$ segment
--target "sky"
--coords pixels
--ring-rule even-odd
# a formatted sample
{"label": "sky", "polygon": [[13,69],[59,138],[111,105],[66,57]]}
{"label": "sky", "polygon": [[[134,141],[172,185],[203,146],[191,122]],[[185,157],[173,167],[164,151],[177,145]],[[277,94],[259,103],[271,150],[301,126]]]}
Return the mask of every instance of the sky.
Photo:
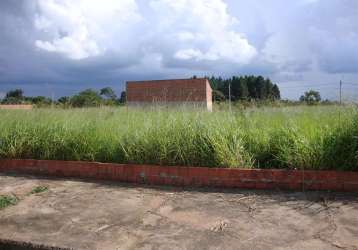
{"label": "sky", "polygon": [[81,90],[88,88],[99,89],[110,85],[118,94],[124,89],[126,80],[148,80],[212,75],[227,77],[246,74],[263,75],[279,85],[283,98],[296,99],[309,89],[319,90],[323,98],[337,99],[339,92],[339,81],[342,80],[344,100],[358,100],[358,0],[178,0],[0,0],[0,98],[11,89],[20,88],[24,90],[26,95],[43,95],[56,98],[67,95],[72,95]]}

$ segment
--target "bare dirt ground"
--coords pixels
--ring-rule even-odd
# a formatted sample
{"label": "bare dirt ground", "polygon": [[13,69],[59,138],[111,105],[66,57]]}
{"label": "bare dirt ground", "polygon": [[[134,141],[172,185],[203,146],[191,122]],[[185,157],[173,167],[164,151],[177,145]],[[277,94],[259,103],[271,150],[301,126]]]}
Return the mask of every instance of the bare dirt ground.
{"label": "bare dirt ground", "polygon": [[[0,195],[16,195],[20,200],[18,204],[0,210],[0,239],[8,239],[78,249],[326,249],[358,249],[358,196],[353,194],[345,194],[322,192],[297,192],[230,190],[164,188],[143,186],[131,186],[123,184],[104,182],[88,182],[76,180],[42,179],[27,177],[0,176]],[[35,186],[47,186],[49,190],[36,194],[28,194]]]}

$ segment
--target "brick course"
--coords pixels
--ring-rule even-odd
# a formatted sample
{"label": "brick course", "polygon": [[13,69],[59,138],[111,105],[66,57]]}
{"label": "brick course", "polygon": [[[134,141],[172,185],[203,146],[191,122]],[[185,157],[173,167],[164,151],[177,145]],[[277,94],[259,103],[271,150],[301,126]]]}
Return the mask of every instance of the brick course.
{"label": "brick course", "polygon": [[182,186],[205,187],[230,188],[267,189],[312,190],[322,190],[343,191],[358,192],[358,172],[324,171],[316,171],[310,170],[306,171],[294,170],[268,169],[240,169],[218,168],[194,167],[170,166],[137,165],[133,164],[120,164],[89,162],[73,161],[31,160],[11,159],[2,159],[0,162],[0,173],[9,173],[39,175],[57,177],[69,177],[138,183],[143,183],[153,185],[165,185]]}

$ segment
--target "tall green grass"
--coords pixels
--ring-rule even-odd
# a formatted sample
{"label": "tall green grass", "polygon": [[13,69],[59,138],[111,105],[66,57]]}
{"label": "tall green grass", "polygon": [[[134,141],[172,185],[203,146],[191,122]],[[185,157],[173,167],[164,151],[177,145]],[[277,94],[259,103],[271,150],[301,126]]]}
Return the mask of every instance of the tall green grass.
{"label": "tall green grass", "polygon": [[63,109],[37,109],[29,111],[19,110],[0,110],[0,158],[24,158],[70,160],[82,160],[108,162],[171,165],[261,168],[288,168],[358,170],[358,110],[354,107],[317,106],[311,107],[255,108],[231,112],[223,111],[210,113],[191,110],[134,110],[122,108]]}

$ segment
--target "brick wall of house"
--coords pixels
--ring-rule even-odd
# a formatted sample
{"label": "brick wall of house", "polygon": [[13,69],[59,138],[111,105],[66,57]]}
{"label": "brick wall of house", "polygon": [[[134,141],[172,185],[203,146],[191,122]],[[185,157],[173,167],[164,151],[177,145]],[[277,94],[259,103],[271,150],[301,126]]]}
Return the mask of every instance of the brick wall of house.
{"label": "brick wall of house", "polygon": [[207,79],[201,78],[203,79],[184,79],[168,80],[146,81],[127,82],[127,87],[126,91],[127,95],[127,102],[129,105],[134,104],[143,104],[147,105],[153,103],[169,103],[177,105],[180,104],[200,104],[199,106],[211,107],[212,98],[210,85]]}

